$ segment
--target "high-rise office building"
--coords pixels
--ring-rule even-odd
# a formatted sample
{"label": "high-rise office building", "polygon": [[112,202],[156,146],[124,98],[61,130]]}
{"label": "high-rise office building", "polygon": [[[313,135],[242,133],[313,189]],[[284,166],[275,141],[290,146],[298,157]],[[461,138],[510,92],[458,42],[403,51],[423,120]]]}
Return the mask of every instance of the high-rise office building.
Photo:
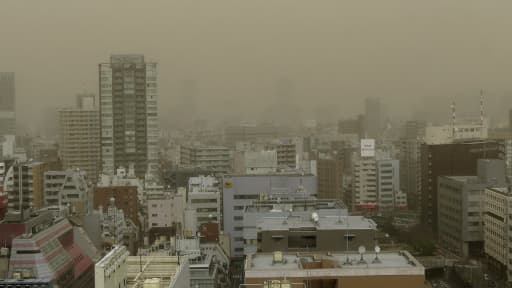
{"label": "high-rise office building", "polygon": [[366,138],[378,138],[380,134],[381,127],[383,127],[382,122],[381,124],[382,119],[381,110],[381,103],[379,98],[365,98],[365,128]]}
{"label": "high-rise office building", "polygon": [[406,193],[407,196],[408,208],[415,211],[419,210],[421,195],[421,167],[420,162],[422,141],[415,139],[402,139],[400,142],[400,152],[399,156],[400,164],[400,188],[402,192]]}
{"label": "high-rise office building", "polygon": [[404,138],[410,140],[423,139],[425,138],[426,128],[426,122],[424,121],[416,120],[406,121],[404,128]]}
{"label": "high-rise office building", "polygon": [[99,63],[100,89],[101,160],[102,173],[113,175],[115,170],[122,166],[126,168],[131,164],[135,164],[135,174],[139,177],[144,177],[146,173],[153,174],[158,170],[158,150],[157,146],[158,136],[157,95],[157,76],[156,63],[145,62],[143,55],[112,55],[109,63]]}
{"label": "high-rise office building", "polygon": [[457,143],[429,145],[431,144],[423,144],[421,148],[421,217],[422,223],[432,228],[433,232],[437,232],[438,220],[438,178],[441,176],[473,176],[477,175],[477,161],[484,158],[491,159],[504,159],[504,145],[502,141],[496,141],[489,140],[485,141],[473,141]]}
{"label": "high-rise office building", "polygon": [[98,109],[94,105],[94,95],[90,94],[79,94],[77,97],[77,107],[73,108],[59,109],[59,125],[60,135],[59,146],[63,167],[65,170],[77,168],[84,170],[87,174],[87,178],[95,183],[98,179],[100,164],[100,129]]}
{"label": "high-rise office building", "polygon": [[10,72],[0,72],[0,138],[4,135],[15,135],[16,131],[15,104],[15,80],[14,73]]}

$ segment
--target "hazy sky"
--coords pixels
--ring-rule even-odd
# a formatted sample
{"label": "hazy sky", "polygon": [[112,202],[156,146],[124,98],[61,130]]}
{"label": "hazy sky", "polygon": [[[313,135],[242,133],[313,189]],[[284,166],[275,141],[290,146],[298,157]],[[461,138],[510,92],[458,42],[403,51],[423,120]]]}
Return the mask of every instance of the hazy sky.
{"label": "hazy sky", "polygon": [[[506,91],[512,91],[512,16],[512,1],[506,0],[404,0],[342,1],[282,0],[126,1],[89,0],[85,1],[57,0],[32,1],[24,0],[0,0],[0,71],[15,71],[17,79],[17,110],[21,124],[32,129],[38,129],[54,107],[73,105],[75,93],[85,90],[97,94],[98,63],[107,61],[111,53],[144,53],[147,59],[159,62],[159,83],[160,113],[164,127],[184,117],[211,119],[246,119],[267,117],[270,107],[292,101],[297,102],[284,110],[298,111],[305,119],[328,117],[345,118],[361,112],[365,96],[381,96],[388,104],[388,111],[408,117],[416,110],[426,106],[447,109],[453,97],[474,99],[480,89],[485,88],[490,99],[505,99]],[[280,99],[276,99],[283,78],[290,86],[289,92]],[[191,102],[194,108],[190,114],[182,112]],[[476,110],[478,104],[459,103]],[[194,96],[189,101],[183,90]],[[193,89],[182,88],[194,82]],[[503,106],[496,100],[489,105]]]}

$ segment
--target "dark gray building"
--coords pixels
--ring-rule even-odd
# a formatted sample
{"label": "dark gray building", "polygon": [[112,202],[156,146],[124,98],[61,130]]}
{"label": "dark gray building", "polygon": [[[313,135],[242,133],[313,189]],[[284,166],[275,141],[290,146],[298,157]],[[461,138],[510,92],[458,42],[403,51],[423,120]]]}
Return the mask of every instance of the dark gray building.
{"label": "dark gray building", "polygon": [[477,257],[483,253],[484,243],[484,195],[486,187],[502,187],[506,184],[505,177],[505,161],[496,159],[479,159],[477,163],[477,176],[441,176],[438,180],[438,231],[439,245],[462,257],[472,256]]}
{"label": "dark gray building", "polygon": [[15,102],[15,76],[13,72],[0,72],[0,140],[3,135],[15,135],[16,131]]}
{"label": "dark gray building", "polygon": [[99,63],[100,97],[101,155],[101,164],[103,173],[113,175],[116,169],[122,166],[126,168],[134,164],[135,174],[139,177],[143,177],[147,172],[154,173],[158,171],[158,149],[157,145],[158,137],[157,96],[157,78],[156,63],[145,62],[143,55],[112,55],[109,63]]}
{"label": "dark gray building", "polygon": [[347,216],[348,212],[347,208],[341,200],[333,199],[318,199],[314,198],[304,199],[278,199],[255,201],[250,205],[245,207],[243,222],[244,254],[257,253],[258,226],[264,222],[266,218],[270,218],[297,217],[304,219],[309,219],[313,213],[317,213],[319,217],[332,216]]}
{"label": "dark gray building", "polygon": [[365,117],[364,115],[365,122],[365,138],[374,138],[374,139],[379,137],[381,133],[381,127],[384,127],[382,120],[382,114],[381,103],[379,98],[365,98]]}
{"label": "dark gray building", "polygon": [[339,252],[342,251],[356,251],[359,246],[371,247],[375,245],[375,241],[377,226],[373,220],[359,216],[320,216],[316,215],[308,218],[290,216],[265,218],[262,224],[258,225],[258,252],[271,252],[275,251],[298,252],[323,251]]}

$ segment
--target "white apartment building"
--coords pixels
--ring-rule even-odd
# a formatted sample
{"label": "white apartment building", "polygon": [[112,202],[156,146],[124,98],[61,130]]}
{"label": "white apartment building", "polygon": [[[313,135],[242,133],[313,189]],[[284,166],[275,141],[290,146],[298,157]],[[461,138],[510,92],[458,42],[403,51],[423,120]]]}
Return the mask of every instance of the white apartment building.
{"label": "white apartment building", "polygon": [[189,178],[189,186],[188,195],[190,208],[194,209],[196,211],[195,216],[197,225],[199,225],[210,222],[220,222],[221,218],[221,199],[220,184],[217,178],[210,176],[201,176],[197,177],[193,177]]}
{"label": "white apartment building", "polygon": [[362,157],[354,161],[353,168],[354,177],[353,182],[352,210],[369,210],[371,211],[378,210],[382,212],[389,212],[397,208],[406,206],[407,198],[405,193],[400,192],[399,161],[395,159],[380,159],[373,157]]}
{"label": "white apartment building", "polygon": [[362,158],[355,161],[353,165],[353,183],[352,210],[372,210],[377,209],[378,202],[377,193],[377,173],[376,162],[374,158]]}
{"label": "white apartment building", "polygon": [[[377,160],[377,184],[378,206],[380,211],[391,211],[398,206],[396,202],[397,198],[401,200],[406,202],[405,195],[402,193],[398,193],[400,192],[399,171],[399,160],[393,159],[388,159],[384,160]],[[403,203],[400,203],[402,206],[403,208]]]}
{"label": "white apartment building", "polygon": [[230,237],[230,253],[231,257],[240,257],[244,255],[243,223],[244,215],[244,208],[248,205],[252,205],[254,200],[269,199],[307,199],[317,195],[317,177],[310,174],[303,175],[295,173],[291,174],[283,174],[249,175],[224,175],[223,180],[223,195],[222,199],[223,203],[223,213],[222,220],[224,232]]}
{"label": "white apartment building", "polygon": [[162,195],[154,195],[147,199],[147,218],[148,227],[171,227],[176,224],[177,233],[180,234],[184,226],[184,211],[186,207],[186,192],[184,188],[179,188],[177,193],[165,193]]}
{"label": "white apartment building", "polygon": [[277,162],[277,150],[261,150],[259,151],[239,151],[235,152],[234,157],[234,162],[233,173],[238,174],[265,174],[272,173],[276,172],[278,167]]}
{"label": "white apartment building", "polygon": [[512,219],[512,190],[509,188],[486,188],[484,196],[485,213],[484,216],[484,250],[491,264],[504,276],[511,282],[512,280],[512,241],[510,240],[512,236],[512,224],[510,219]]}
{"label": "white apartment building", "polygon": [[127,287],[127,266],[126,261],[129,255],[129,253],[125,246],[115,246],[108,253],[95,264],[95,288],[104,288],[119,287],[123,288]]}
{"label": "white apartment building", "polygon": [[77,169],[72,170],[60,171],[48,171],[44,173],[44,206],[48,206],[69,207],[69,213],[80,215],[85,215],[92,210],[92,193],[91,188],[88,184],[87,176],[85,171]]}
{"label": "white apartment building", "polygon": [[294,138],[282,139],[275,144],[275,149],[277,152],[277,167],[284,168],[301,169],[301,163],[304,157],[304,150],[303,139],[300,137],[292,137]]}
{"label": "white apartment building", "polygon": [[173,208],[173,200],[171,195],[159,195],[161,196],[148,198],[147,203],[147,215],[148,229],[155,227],[171,227],[173,223],[172,222],[176,220],[171,218]]}
{"label": "white apartment building", "polygon": [[187,167],[199,167],[214,173],[229,173],[232,169],[232,150],[223,146],[212,146],[190,145],[182,145],[180,148],[180,165]]}

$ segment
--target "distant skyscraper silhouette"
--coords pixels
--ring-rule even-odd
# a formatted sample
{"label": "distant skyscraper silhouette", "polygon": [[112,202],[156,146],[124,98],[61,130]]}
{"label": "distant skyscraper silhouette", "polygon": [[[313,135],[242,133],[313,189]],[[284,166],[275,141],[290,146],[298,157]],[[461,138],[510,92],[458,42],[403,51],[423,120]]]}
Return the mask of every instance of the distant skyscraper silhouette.
{"label": "distant skyscraper silhouette", "polygon": [[365,130],[367,138],[378,138],[380,134],[381,127],[385,126],[381,122],[381,103],[379,98],[365,98]]}
{"label": "distant skyscraper silhouette", "polygon": [[14,135],[16,132],[15,101],[15,78],[14,73],[10,72],[0,72],[0,137],[4,135]]}

